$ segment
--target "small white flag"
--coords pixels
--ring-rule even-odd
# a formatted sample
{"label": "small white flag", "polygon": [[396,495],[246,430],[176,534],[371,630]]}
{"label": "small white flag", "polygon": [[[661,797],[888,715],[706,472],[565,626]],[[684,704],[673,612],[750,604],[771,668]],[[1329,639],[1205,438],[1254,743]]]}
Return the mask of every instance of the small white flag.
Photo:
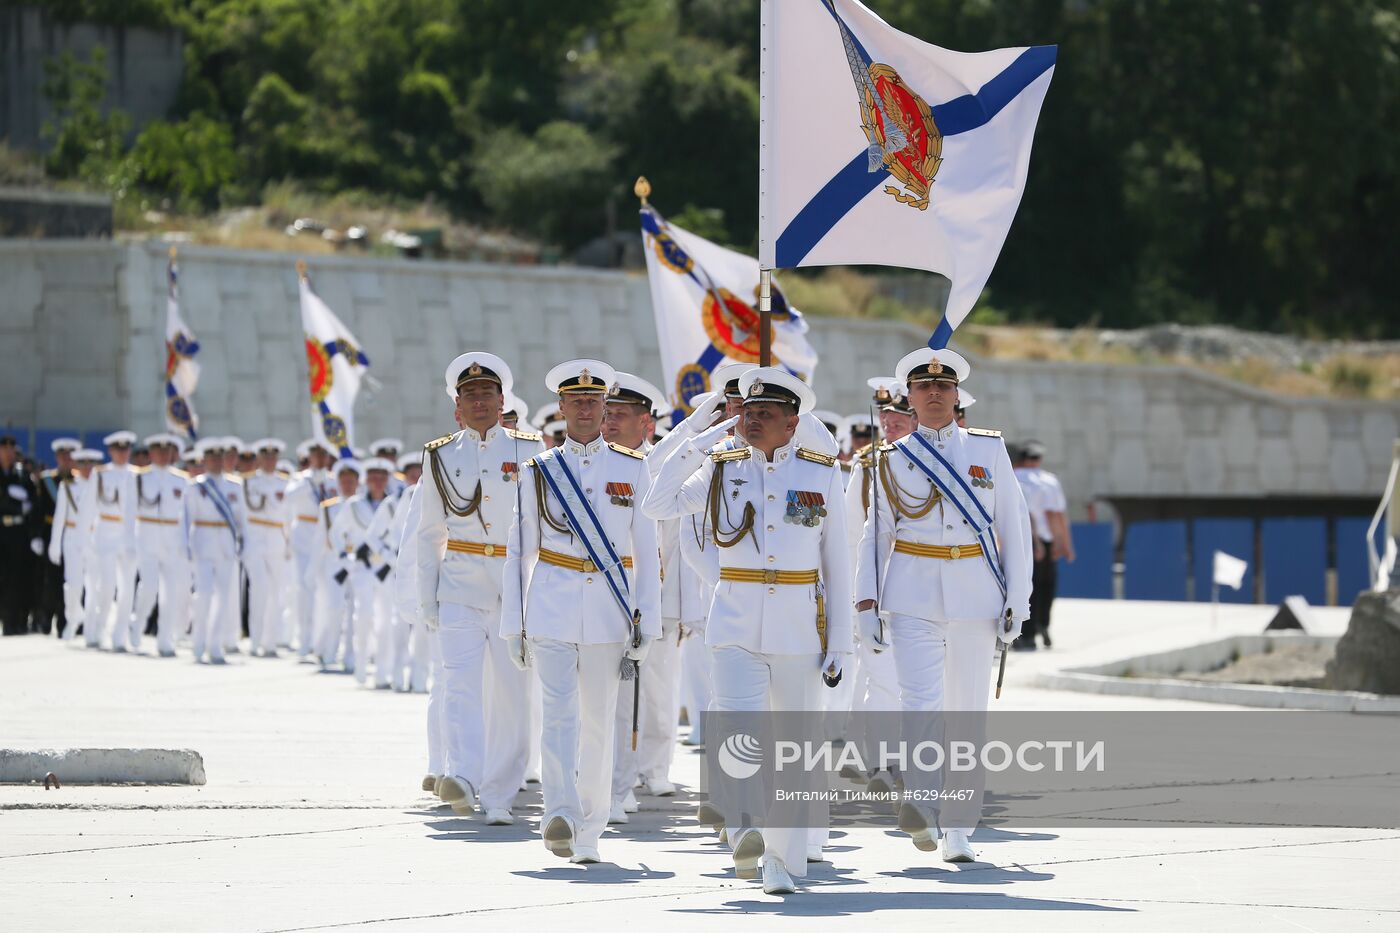
{"label": "small white flag", "polygon": [[181,317],[178,294],[178,272],[173,246],[168,267],[168,289],[166,330],[165,417],[167,429],[191,440],[197,439],[198,418],[192,406],[192,397],[198,384],[200,367],[195,358],[200,345]]}
{"label": "small white flag", "polygon": [[300,307],[305,335],[313,432],[316,438],[339,452],[341,458],[353,457],[353,411],[355,399],[370,362],[349,330],[313,290],[306,274],[300,274]]}
{"label": "small white flag", "polygon": [[945,315],[928,344],[940,349],[973,307],[991,273],[1024,191],[1036,122],[1054,70],[1056,47],[1007,48],[975,53],[947,50],[897,31],[856,0],[763,0],[761,45],[759,262],[767,269],[834,264],[877,264],[931,270],[952,280]]}
{"label": "small white flag", "polygon": [[1214,553],[1213,581],[1216,586],[1227,586],[1238,591],[1243,583],[1244,576],[1248,568],[1248,562],[1217,549]]}

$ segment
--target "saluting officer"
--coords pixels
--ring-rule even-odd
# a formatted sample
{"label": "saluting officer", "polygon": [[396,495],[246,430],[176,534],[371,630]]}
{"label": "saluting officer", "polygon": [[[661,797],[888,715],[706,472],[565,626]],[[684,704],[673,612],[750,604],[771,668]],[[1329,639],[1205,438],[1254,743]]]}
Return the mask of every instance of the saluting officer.
{"label": "saluting officer", "polygon": [[539,434],[500,427],[498,418],[513,383],[510,367],[495,354],[473,351],[456,356],[444,374],[447,391],[454,399],[461,430],[425,445],[417,534],[417,580],[420,611],[427,627],[436,631],[444,681],[440,714],[444,772],[436,790],[459,813],[470,813],[479,800],[489,825],[507,825],[515,821],[510,808],[525,776],[529,747],[529,681],[501,634],[502,584],[521,463],[544,451]]}
{"label": "saluting officer", "polygon": [[500,631],[508,640],[512,658],[535,665],[542,690],[543,842],[552,853],[580,864],[600,861],[597,845],[610,813],[614,721],[620,675],[633,673],[660,632],[659,563],[655,524],[639,508],[651,484],[643,453],[605,441],[601,435],[605,394],[617,377],[608,364],[584,359],[557,365],[545,377],[548,390],[557,394],[566,426],[563,443],[530,459],[520,487],[520,508],[509,538]]}
{"label": "saluting officer", "polygon": [[[816,452],[795,443],[800,416],[811,411],[816,400],[808,387],[781,368],[748,368],[738,381],[744,405],[738,428],[748,445],[714,449],[733,423],[733,418],[689,439],[666,460],[644,507],[657,520],[707,511],[713,542],[718,546],[719,576],[706,628],[706,642],[712,651],[713,709],[717,711],[820,711],[822,678],[836,683],[852,649],[850,570],[841,474],[834,455]],[[771,825],[772,810],[748,800],[747,813],[758,825],[749,824],[740,811],[724,813],[736,870],[742,877],[752,876],[761,859],[764,891],[772,894],[795,891],[792,875],[805,876],[809,853],[809,829]]]}
{"label": "saluting officer", "polygon": [[[904,711],[921,713],[915,729],[938,729],[937,713],[986,710],[996,640],[1012,643],[1028,615],[1031,561],[1028,513],[999,432],[958,427],[953,418],[960,384],[971,370],[957,352],[924,348],[905,355],[896,368],[896,379],[906,384],[919,428],[898,442],[881,444],[877,453],[880,490],[873,500],[861,544],[856,588],[863,638],[879,629],[878,613],[887,614]],[[922,852],[938,848],[938,809],[920,800],[902,803],[898,823]],[[975,857],[968,841],[977,821],[942,826],[944,860],[963,862]],[[905,775],[906,787],[919,791],[925,799],[943,787],[942,775],[914,769]]]}

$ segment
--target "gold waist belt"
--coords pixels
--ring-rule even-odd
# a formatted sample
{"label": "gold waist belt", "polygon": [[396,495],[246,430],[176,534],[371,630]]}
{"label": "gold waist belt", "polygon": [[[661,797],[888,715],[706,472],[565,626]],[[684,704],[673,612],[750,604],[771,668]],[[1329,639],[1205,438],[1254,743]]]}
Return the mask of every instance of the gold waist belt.
{"label": "gold waist belt", "polygon": [[222,520],[196,520],[192,523],[198,527],[228,527],[227,522]]}
{"label": "gold waist belt", "polygon": [[[542,562],[584,573],[595,573],[599,572],[597,567],[592,560],[559,553],[548,549],[540,548],[539,553],[539,558]],[[622,566],[629,569],[633,567],[633,562],[631,556],[625,556],[621,559]]]}
{"label": "gold waist belt", "polygon": [[170,519],[151,516],[138,516],[138,522],[163,525],[179,525],[179,519]]}
{"label": "gold waist belt", "polygon": [[447,551],[489,557],[506,557],[506,549],[504,545],[498,545],[487,543],[480,543],[453,539],[449,539],[446,546]]}
{"label": "gold waist belt", "polygon": [[247,519],[249,523],[263,526],[276,528],[280,530],[283,528],[283,523],[250,516]]}
{"label": "gold waist belt", "polygon": [[103,521],[116,522],[120,522],[122,517],[104,513],[100,513],[100,517]]}
{"label": "gold waist belt", "polygon": [[720,570],[720,579],[733,582],[746,582],[751,583],[797,585],[812,585],[818,581],[818,570],[801,571],[769,570],[725,567]]}
{"label": "gold waist belt", "polygon": [[312,515],[304,515],[300,514],[297,516],[300,521],[311,523],[315,523],[319,521],[318,516]]}
{"label": "gold waist belt", "polygon": [[922,557],[946,560],[954,560],[978,557],[983,553],[981,545],[977,543],[963,545],[945,546],[920,544],[903,540],[896,540],[894,551]]}

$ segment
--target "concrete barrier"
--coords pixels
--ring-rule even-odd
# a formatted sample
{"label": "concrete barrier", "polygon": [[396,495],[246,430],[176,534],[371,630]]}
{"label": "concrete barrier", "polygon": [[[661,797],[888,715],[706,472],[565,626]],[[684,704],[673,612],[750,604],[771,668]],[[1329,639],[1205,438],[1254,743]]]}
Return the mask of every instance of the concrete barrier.
{"label": "concrete barrier", "polygon": [[87,748],[83,749],[46,749],[32,750],[0,749],[0,783],[42,783],[50,772],[63,784],[176,784],[205,785],[206,779],[202,757],[197,751],[186,749]]}

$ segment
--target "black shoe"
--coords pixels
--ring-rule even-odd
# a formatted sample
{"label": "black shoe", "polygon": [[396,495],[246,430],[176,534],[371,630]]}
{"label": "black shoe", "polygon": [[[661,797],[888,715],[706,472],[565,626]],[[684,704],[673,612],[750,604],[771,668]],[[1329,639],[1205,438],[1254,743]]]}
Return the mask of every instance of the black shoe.
{"label": "black shoe", "polygon": [[1042,632],[1041,637],[1044,647],[1048,649],[1052,646],[1052,642],[1047,632]]}

